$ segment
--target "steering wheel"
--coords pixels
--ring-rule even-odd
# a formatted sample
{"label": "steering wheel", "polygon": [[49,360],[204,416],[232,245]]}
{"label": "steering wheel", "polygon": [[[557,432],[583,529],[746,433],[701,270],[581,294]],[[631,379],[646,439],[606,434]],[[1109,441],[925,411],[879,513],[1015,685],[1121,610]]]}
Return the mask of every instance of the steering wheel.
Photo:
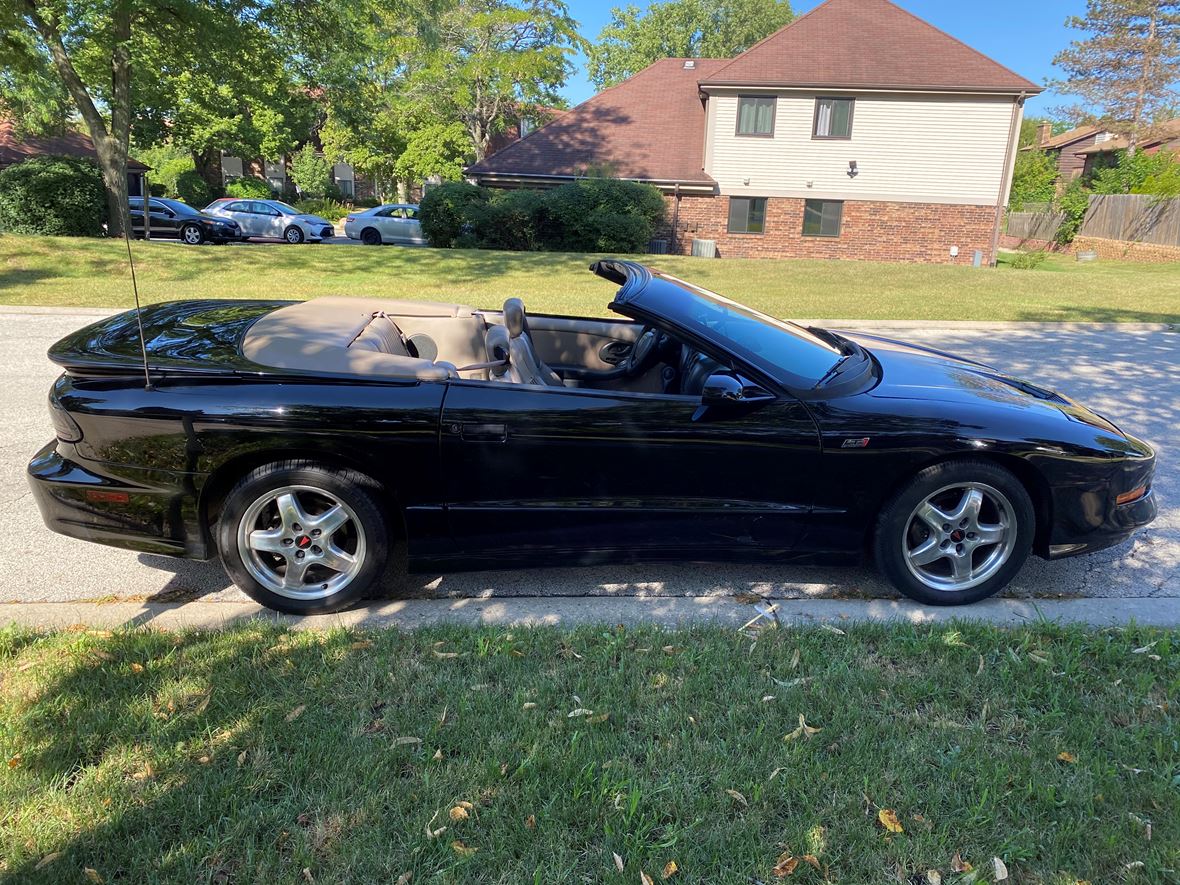
{"label": "steering wheel", "polygon": [[657,346],[661,339],[661,332],[653,326],[644,326],[633,347],[624,369],[626,377],[635,377],[650,368],[650,364],[657,352]]}

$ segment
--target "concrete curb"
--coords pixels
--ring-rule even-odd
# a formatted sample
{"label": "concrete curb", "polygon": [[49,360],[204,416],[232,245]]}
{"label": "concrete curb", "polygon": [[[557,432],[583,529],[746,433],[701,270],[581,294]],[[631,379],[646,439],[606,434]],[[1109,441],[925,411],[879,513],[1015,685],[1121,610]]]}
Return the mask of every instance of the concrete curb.
{"label": "concrete curb", "polygon": [[[416,629],[437,624],[510,627],[543,626],[566,628],[589,624],[655,625],[672,628],[701,624],[737,628],[758,614],[756,608],[727,597],[637,597],[615,598],[564,597],[409,600],[380,602],[338,614],[303,617],[283,616],[252,603],[13,603],[0,605],[0,623],[40,629],[62,629],[79,626],[106,629],[140,627],[164,630],[215,629],[254,620],[283,624],[297,629],[364,628]],[[974,622],[1010,628],[1040,621],[1096,627],[1122,626],[1133,622],[1144,626],[1180,627],[1180,598],[1086,599],[1063,600],[992,599],[964,608],[930,608],[904,600],[778,600],[775,604],[780,623],[798,626],[858,623],[905,623],[917,625]]]}
{"label": "concrete curb", "polygon": [[[1035,333],[1056,332],[1180,332],[1180,323],[1094,323],[1072,322],[1003,322],[981,321],[832,319],[797,319],[800,324],[820,324],[831,328],[866,331],[942,330],[951,332],[988,331],[1014,331]],[[100,317],[114,315],[130,308],[65,307],[45,306],[0,305],[0,314],[31,315],[90,316]]]}

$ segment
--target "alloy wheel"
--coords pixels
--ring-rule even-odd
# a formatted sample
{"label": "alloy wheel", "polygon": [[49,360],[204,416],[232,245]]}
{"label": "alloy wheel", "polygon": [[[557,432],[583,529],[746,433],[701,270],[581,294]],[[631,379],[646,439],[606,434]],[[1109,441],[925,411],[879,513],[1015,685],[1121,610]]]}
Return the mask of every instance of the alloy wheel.
{"label": "alloy wheel", "polygon": [[986,582],[1000,570],[1012,555],[1018,535],[1014,508],[1006,496],[997,489],[984,483],[968,482],[945,486],[927,497],[912,511],[901,540],[904,560],[910,572],[924,585],[938,591],[955,592],[967,590]]}
{"label": "alloy wheel", "polygon": [[327,597],[344,589],[359,573],[365,561],[366,539],[362,525],[352,508],[332,494],[316,487],[300,485],[273,489],[258,497],[244,513],[237,530],[238,551],[247,570],[263,586],[275,593],[292,599],[311,600]]}
{"label": "alloy wheel", "polygon": [[186,225],[182,233],[182,237],[185,243],[191,245],[200,245],[202,241],[203,237],[201,229],[194,225]]}

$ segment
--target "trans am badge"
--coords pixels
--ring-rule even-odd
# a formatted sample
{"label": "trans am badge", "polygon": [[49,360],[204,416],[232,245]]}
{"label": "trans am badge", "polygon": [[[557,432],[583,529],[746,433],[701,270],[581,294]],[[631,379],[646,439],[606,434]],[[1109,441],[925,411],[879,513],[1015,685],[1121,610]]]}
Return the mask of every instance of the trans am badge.
{"label": "trans am badge", "polygon": [[857,438],[853,439],[845,439],[842,444],[841,448],[846,449],[866,448],[870,443],[870,438]]}

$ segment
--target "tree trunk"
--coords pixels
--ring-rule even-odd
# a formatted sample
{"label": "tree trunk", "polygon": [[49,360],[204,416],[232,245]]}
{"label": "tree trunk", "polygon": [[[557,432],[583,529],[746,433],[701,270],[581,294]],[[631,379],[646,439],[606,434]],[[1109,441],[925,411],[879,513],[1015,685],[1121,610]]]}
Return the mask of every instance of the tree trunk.
{"label": "tree trunk", "polygon": [[195,169],[201,177],[209,186],[213,194],[220,194],[224,187],[220,150],[213,148],[207,148],[203,151],[193,150],[189,151],[194,163]]}
{"label": "tree trunk", "polygon": [[108,234],[113,237],[122,237],[125,231],[130,231],[130,219],[128,197],[127,158],[126,150],[121,151],[113,139],[104,136],[100,139],[94,139],[105,188],[108,212]]}
{"label": "tree trunk", "polygon": [[1157,17],[1153,14],[1150,19],[1148,34],[1144,44],[1139,90],[1136,99],[1128,139],[1127,156],[1135,157],[1140,139],[1147,91],[1151,80],[1152,70],[1160,49],[1156,44],[1157,32]]}

